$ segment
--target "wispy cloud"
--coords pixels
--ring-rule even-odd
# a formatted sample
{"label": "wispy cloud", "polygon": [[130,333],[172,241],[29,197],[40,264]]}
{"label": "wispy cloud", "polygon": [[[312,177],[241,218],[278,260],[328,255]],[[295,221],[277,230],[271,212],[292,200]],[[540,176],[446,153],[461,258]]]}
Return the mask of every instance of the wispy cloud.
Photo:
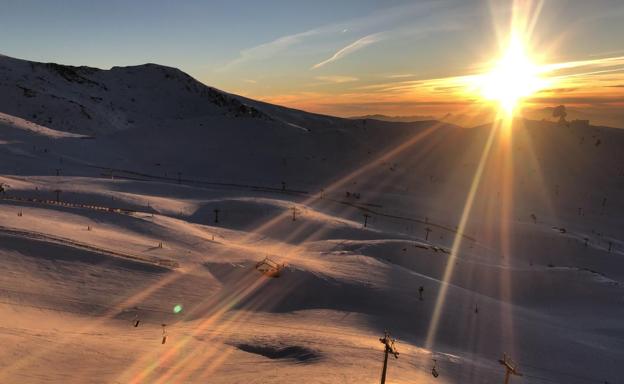
{"label": "wispy cloud", "polygon": [[385,76],[385,77],[390,79],[401,78],[405,78],[414,77],[415,75],[411,73],[407,73],[403,74],[390,74]]}
{"label": "wispy cloud", "polygon": [[572,61],[560,63],[548,64],[542,67],[543,72],[563,71],[569,69],[585,68],[598,69],[605,68],[618,69],[622,70],[624,65],[624,56],[616,56],[614,57],[606,57],[595,59]]}
{"label": "wispy cloud", "polygon": [[619,95],[605,96],[570,97],[561,94],[561,96],[547,97],[533,97],[528,99],[531,103],[548,104],[589,104],[593,105],[600,104],[616,104],[621,105],[624,101],[624,97]]}
{"label": "wispy cloud", "polygon": [[313,65],[311,69],[317,69],[342,58],[365,47],[369,45],[377,42],[381,40],[382,33],[374,33],[361,38],[354,42],[342,48],[336,52],[329,58],[314,65]]}
{"label": "wispy cloud", "polygon": [[[542,66],[540,71],[543,76],[554,80],[557,87],[545,90],[551,92],[567,93],[586,90],[598,86],[619,86],[624,78],[624,56],[616,56],[597,59],[581,60],[547,64]],[[358,88],[360,90],[381,93],[401,92],[412,93],[416,89],[424,89],[437,91],[462,90],[470,91],[474,83],[474,79],[480,76],[479,74],[466,74],[437,78],[420,78],[405,80],[402,75],[396,76],[386,76],[382,82],[365,85]]]}
{"label": "wispy cloud", "polygon": [[[435,32],[455,30],[461,29],[460,23],[446,21],[444,24],[440,20],[436,23],[434,18],[430,18],[427,22],[423,22],[416,25],[410,25],[406,27],[399,27],[375,33],[369,34],[345,46],[337,51],[330,57],[312,66],[311,69],[314,70],[336,61],[364,48],[368,46],[383,40],[410,37],[422,37]],[[465,17],[466,14],[454,16],[450,14],[446,14],[447,19],[451,19],[456,20],[455,17]],[[406,75],[401,74],[393,76],[394,78],[407,77],[412,76],[408,74]]]}
{"label": "wispy cloud", "polygon": [[[326,42],[330,39],[334,39],[338,36],[344,36],[358,33],[363,34],[378,30],[386,30],[390,26],[402,25],[408,22],[412,25],[415,19],[422,20],[436,10],[444,6],[448,6],[445,1],[422,1],[417,3],[411,3],[389,8],[382,9],[368,15],[333,24],[324,25],[302,32],[283,36],[262,44],[240,51],[238,57],[225,64],[220,70],[225,70],[250,61],[268,59],[288,49],[312,39],[322,39]],[[365,39],[372,39],[376,34],[368,35],[361,39],[360,44],[366,43],[367,45],[373,42]]]}
{"label": "wispy cloud", "polygon": [[347,76],[318,76],[314,78],[316,79],[324,82],[331,83],[344,83],[351,82],[359,80],[357,77]]}
{"label": "wispy cloud", "polygon": [[282,51],[302,41],[306,38],[317,35],[324,31],[320,29],[313,29],[304,32],[283,36],[269,42],[258,45],[240,52],[239,57],[229,62],[220,69],[224,70],[237,65],[248,61],[269,58]]}

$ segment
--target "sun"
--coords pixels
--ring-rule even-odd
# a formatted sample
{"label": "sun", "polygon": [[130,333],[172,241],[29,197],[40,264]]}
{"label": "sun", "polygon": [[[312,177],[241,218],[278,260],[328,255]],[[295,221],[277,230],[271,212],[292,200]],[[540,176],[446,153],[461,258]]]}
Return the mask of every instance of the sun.
{"label": "sun", "polygon": [[477,77],[477,86],[481,93],[482,97],[488,100],[497,102],[502,110],[509,116],[513,115],[522,99],[530,96],[548,85],[548,81],[540,76],[540,67],[532,61],[522,40],[516,35],[512,35],[506,48],[502,56],[496,61],[491,70],[483,75]]}

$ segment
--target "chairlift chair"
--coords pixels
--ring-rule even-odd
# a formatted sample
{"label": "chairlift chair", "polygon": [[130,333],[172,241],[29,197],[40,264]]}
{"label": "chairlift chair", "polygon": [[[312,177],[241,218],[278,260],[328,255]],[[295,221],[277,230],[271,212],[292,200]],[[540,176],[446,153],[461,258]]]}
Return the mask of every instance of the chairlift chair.
{"label": "chairlift chair", "polygon": [[267,257],[255,265],[256,270],[257,270],[265,276],[275,278],[280,277],[282,271],[285,267],[285,263],[278,263],[274,261]]}

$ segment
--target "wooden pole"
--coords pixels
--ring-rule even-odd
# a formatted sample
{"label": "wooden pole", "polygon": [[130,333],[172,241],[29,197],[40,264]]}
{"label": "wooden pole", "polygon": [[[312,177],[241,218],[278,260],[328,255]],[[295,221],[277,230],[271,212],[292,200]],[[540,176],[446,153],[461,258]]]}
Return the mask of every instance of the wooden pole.
{"label": "wooden pole", "polygon": [[510,376],[510,371],[508,370],[506,370],[504,384],[509,384]]}
{"label": "wooden pole", "polygon": [[385,347],[384,358],[383,367],[382,371],[381,380],[380,384],[385,384],[386,379],[387,365],[389,350],[387,346]]}

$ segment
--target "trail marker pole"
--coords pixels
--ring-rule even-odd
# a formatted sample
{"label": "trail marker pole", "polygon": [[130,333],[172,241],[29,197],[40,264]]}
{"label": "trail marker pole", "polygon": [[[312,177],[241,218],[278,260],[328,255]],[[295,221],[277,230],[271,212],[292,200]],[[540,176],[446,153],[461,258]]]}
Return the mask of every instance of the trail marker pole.
{"label": "trail marker pole", "polygon": [[365,213],[363,216],[364,216],[364,226],[366,229],[367,225],[367,222],[369,217],[371,217],[370,215]]}
{"label": "trail marker pole", "polygon": [[503,354],[503,359],[499,360],[498,359],[499,363],[505,367],[505,379],[504,384],[508,384],[510,380],[510,376],[512,375],[519,376],[523,376],[523,374],[519,373],[517,367],[514,362],[510,359],[508,358],[506,354]]}
{"label": "trail marker pole", "polygon": [[161,344],[165,344],[167,340],[167,332],[165,326],[166,328],[166,324],[162,324],[162,340]]}
{"label": "trail marker pole", "polygon": [[429,236],[429,233],[432,232],[432,229],[428,227],[424,230],[426,231],[426,236],[425,240],[427,241]]}
{"label": "trail marker pole", "polygon": [[385,331],[384,337],[379,339],[381,343],[385,345],[384,355],[384,359],[382,372],[381,379],[381,384],[385,384],[386,378],[388,357],[389,353],[393,354],[395,358],[399,359],[398,358],[399,352],[396,350],[395,343],[396,340],[391,338],[389,332]]}

